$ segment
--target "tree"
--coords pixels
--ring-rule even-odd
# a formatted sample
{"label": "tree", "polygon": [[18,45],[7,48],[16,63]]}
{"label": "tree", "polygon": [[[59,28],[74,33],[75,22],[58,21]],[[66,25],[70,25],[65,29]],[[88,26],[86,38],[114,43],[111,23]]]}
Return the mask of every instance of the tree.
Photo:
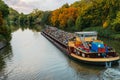
{"label": "tree", "polygon": [[24,14],[22,12],[19,17],[19,23],[23,25],[24,23]]}
{"label": "tree", "polygon": [[2,40],[8,43],[9,43],[9,42],[11,39],[11,31],[9,27],[7,26],[0,26],[0,35],[4,36],[3,37],[3,39]]}
{"label": "tree", "polygon": [[114,20],[113,24],[118,23],[120,23],[120,10],[117,14],[116,18]]}
{"label": "tree", "polygon": [[58,18],[60,14],[60,13],[64,12],[60,9],[56,9],[58,10],[54,10],[51,14],[51,16],[50,21],[53,26],[59,26],[59,23]]}
{"label": "tree", "polygon": [[69,4],[67,3],[63,5],[62,8],[69,8]]}
{"label": "tree", "polygon": [[76,30],[79,30],[77,31],[82,30],[84,22],[83,24],[83,19],[80,15],[76,20],[75,26],[76,24]]}
{"label": "tree", "polygon": [[34,21],[33,20],[33,24],[40,24],[42,15],[43,15],[43,11],[36,9],[34,9],[31,14]]}
{"label": "tree", "polygon": [[2,25],[4,20],[8,15],[9,13],[8,6],[1,0],[0,1],[0,25]]}
{"label": "tree", "polygon": [[11,8],[9,8],[9,13],[8,17],[11,23],[16,24],[18,24],[19,20],[18,22],[19,14],[16,10],[15,10]]}
{"label": "tree", "polygon": [[115,23],[113,27],[116,32],[120,32],[120,23]]}
{"label": "tree", "polygon": [[112,24],[114,30],[118,32],[120,32],[120,10],[117,14],[116,18],[115,18],[113,23]]}
{"label": "tree", "polygon": [[67,24],[68,28],[73,27],[75,24],[74,20],[71,16],[67,21]]}
{"label": "tree", "polygon": [[4,41],[9,42],[11,38],[10,39],[10,34],[11,32],[9,28],[10,27],[7,27],[3,26],[3,22],[7,17],[9,13],[9,9],[8,11],[9,7],[1,0],[0,1],[0,36],[2,36],[2,39],[0,40]]}
{"label": "tree", "polygon": [[33,16],[30,14],[28,15],[27,16],[28,24],[31,25],[33,24],[34,20]]}
{"label": "tree", "polygon": [[4,18],[8,16],[9,12],[8,8],[9,10],[9,7],[1,0],[0,1],[0,12],[2,12],[2,17]]}
{"label": "tree", "polygon": [[50,24],[50,18],[51,12],[49,11],[45,11],[42,16],[41,19],[41,23],[44,24]]}
{"label": "tree", "polygon": [[4,24],[3,23],[2,13],[0,11],[0,25]]}

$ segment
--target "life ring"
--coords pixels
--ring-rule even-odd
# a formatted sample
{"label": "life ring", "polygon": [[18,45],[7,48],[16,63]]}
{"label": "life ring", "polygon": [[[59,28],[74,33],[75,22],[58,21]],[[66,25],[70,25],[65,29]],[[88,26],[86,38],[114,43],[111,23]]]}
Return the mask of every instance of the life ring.
{"label": "life ring", "polygon": [[86,54],[82,53],[82,57],[85,57],[85,55]]}
{"label": "life ring", "polygon": [[77,51],[77,54],[80,55],[80,53],[81,52]]}
{"label": "life ring", "polygon": [[100,56],[100,53],[98,53],[98,56]]}
{"label": "life ring", "polygon": [[74,50],[75,54],[77,51],[75,48]]}

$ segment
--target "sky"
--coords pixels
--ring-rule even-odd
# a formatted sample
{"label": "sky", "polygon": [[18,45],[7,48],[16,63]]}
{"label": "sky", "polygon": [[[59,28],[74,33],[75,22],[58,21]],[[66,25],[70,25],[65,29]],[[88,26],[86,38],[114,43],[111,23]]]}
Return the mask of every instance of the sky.
{"label": "sky", "polygon": [[78,0],[2,0],[7,4],[8,4],[9,7],[11,7],[16,10],[20,13],[23,12],[25,14],[27,14],[33,11],[33,9],[37,9],[45,11],[50,10],[54,10],[60,7],[64,4],[66,3],[71,4],[75,2],[76,1],[80,1]]}

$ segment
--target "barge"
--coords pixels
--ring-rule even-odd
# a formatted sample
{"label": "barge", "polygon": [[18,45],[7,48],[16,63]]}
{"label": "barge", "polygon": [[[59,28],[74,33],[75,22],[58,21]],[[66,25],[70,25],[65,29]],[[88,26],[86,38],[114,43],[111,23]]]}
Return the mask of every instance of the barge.
{"label": "barge", "polygon": [[63,54],[65,54],[71,58],[80,62],[87,63],[87,64],[102,65],[107,67],[111,67],[113,65],[118,64],[119,58],[119,56],[117,52],[111,47],[110,47],[103,43],[103,41],[97,39],[97,32],[93,31],[89,32],[81,32],[69,33],[62,30],[58,29],[54,27],[47,27],[40,33],[50,41],[57,47],[62,51],[65,53]]}

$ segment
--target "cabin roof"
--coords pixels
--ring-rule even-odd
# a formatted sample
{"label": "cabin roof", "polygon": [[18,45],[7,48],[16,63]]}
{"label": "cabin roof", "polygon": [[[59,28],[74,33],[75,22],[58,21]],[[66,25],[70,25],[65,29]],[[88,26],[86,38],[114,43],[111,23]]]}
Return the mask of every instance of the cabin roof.
{"label": "cabin roof", "polygon": [[85,31],[83,32],[74,32],[77,34],[89,35],[97,35],[97,32],[95,31]]}

